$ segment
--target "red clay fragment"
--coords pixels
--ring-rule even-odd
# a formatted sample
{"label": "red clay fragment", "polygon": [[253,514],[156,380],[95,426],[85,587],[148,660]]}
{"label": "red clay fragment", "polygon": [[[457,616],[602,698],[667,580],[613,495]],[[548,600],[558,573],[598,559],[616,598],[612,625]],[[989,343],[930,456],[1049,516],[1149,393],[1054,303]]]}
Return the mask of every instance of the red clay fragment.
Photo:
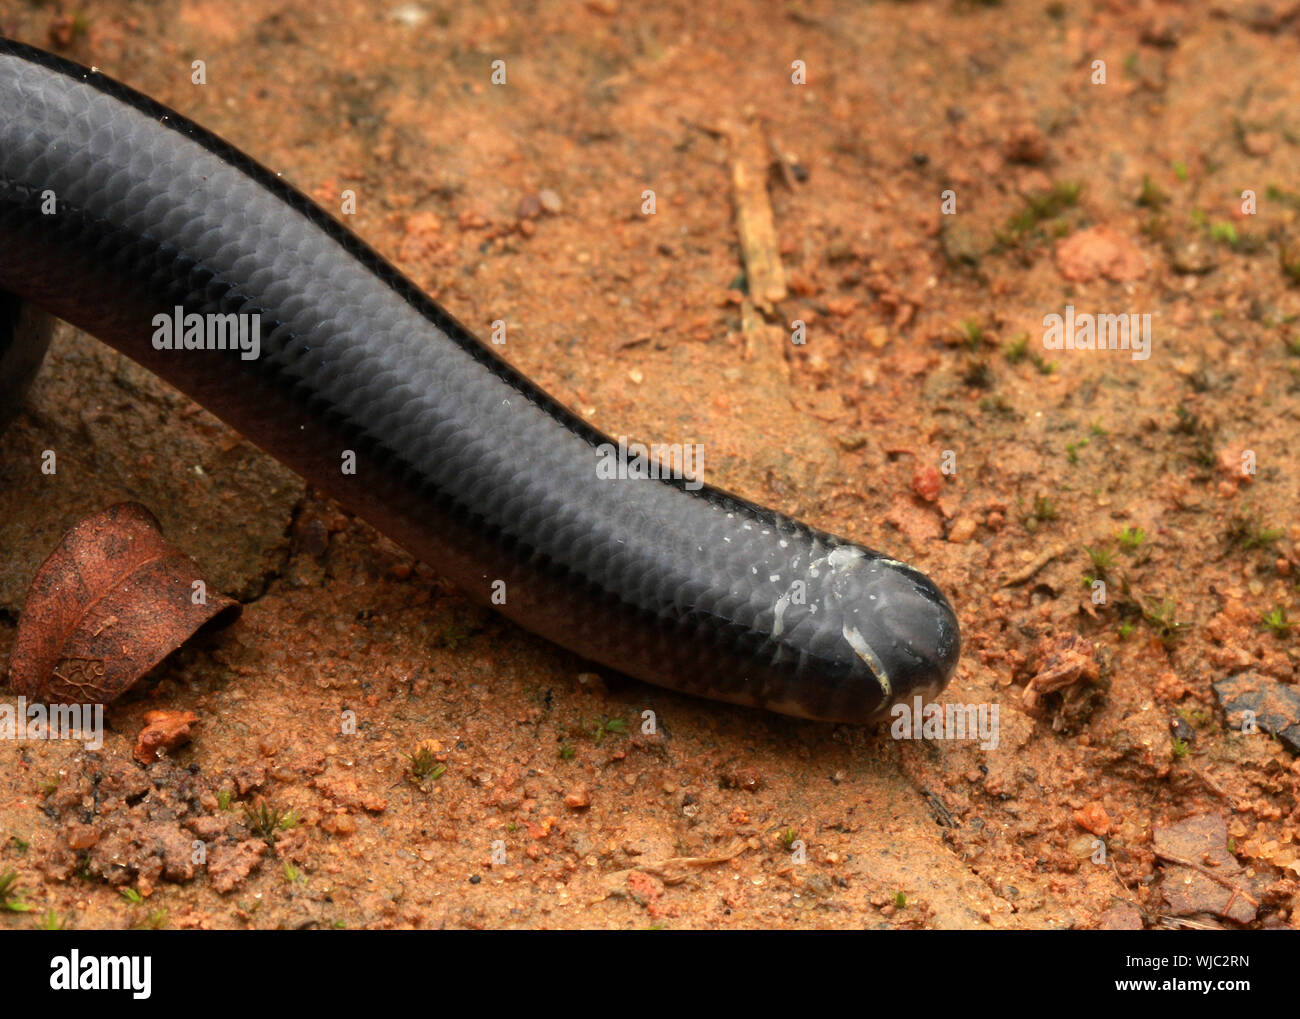
{"label": "red clay fragment", "polygon": [[192,738],[191,726],[200,721],[199,717],[190,711],[178,710],[152,710],[145,713],[144,718],[146,725],[139,734],[133,753],[134,759],[146,766],[160,759],[166,752],[186,743]]}
{"label": "red clay fragment", "polygon": [[1141,252],[1131,240],[1117,231],[1105,226],[1094,226],[1071,235],[1057,244],[1056,257],[1060,273],[1067,280],[1084,282],[1103,277],[1119,283],[1141,278],[1146,273],[1146,264]]}
{"label": "red clay fragment", "polygon": [[36,573],[20,620],[10,663],[10,680],[16,692],[30,699],[54,703],[110,703],[203,627],[220,617],[219,626],[235,620],[242,608],[220,593],[205,593],[202,604],[196,604],[195,585],[203,581],[195,563],[163,539],[157,519],[143,505],[120,503],[81,521],[66,535]]}
{"label": "red clay fragment", "polygon": [[918,465],[914,472],[911,483],[912,490],[919,497],[927,502],[935,502],[941,493],[942,483],[939,471],[931,465]]}

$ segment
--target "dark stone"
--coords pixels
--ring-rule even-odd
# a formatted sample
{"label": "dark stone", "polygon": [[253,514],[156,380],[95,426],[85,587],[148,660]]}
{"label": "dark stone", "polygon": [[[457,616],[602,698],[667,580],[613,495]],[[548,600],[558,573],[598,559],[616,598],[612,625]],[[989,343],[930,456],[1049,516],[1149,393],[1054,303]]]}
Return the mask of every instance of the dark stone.
{"label": "dark stone", "polygon": [[1126,902],[1113,905],[1101,915],[1098,927],[1103,930],[1142,930],[1145,926],[1141,913],[1136,907]]}
{"label": "dark stone", "polygon": [[[1251,886],[1247,873],[1227,848],[1228,838],[1225,820],[1220,815],[1198,815],[1166,827],[1157,827],[1153,834],[1153,846],[1165,871],[1160,887],[1167,914],[1177,917],[1219,916],[1243,925],[1256,919],[1256,907],[1251,904],[1251,895],[1258,896],[1258,889]],[[1216,881],[1200,871],[1178,864],[1174,861],[1189,861],[1196,865],[1210,868],[1220,880]]]}
{"label": "dark stone", "polygon": [[954,216],[945,216],[941,227],[940,242],[947,260],[954,266],[962,264],[976,266],[991,247],[989,240],[963,222],[958,222]]}
{"label": "dark stone", "polygon": [[1213,688],[1231,728],[1241,730],[1245,712],[1253,712],[1258,729],[1276,736],[1291,753],[1300,755],[1300,694],[1292,687],[1258,673],[1247,671],[1214,683]]}

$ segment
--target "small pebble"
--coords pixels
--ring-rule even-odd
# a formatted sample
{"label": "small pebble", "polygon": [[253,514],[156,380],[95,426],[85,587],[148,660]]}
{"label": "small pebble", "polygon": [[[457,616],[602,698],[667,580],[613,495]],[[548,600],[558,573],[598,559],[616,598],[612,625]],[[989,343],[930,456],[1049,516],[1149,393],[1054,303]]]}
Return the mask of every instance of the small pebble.
{"label": "small pebble", "polygon": [[948,532],[948,541],[955,543],[963,543],[969,540],[974,536],[977,525],[975,520],[969,517],[959,517],[953,523]]}
{"label": "small pebble", "polygon": [[516,215],[519,220],[527,220],[539,215],[542,207],[539,197],[534,194],[529,194],[521,198],[516,209]]}
{"label": "small pebble", "polygon": [[934,502],[939,496],[942,484],[940,475],[937,469],[929,465],[916,467],[911,483],[912,490],[919,497],[928,502]]}

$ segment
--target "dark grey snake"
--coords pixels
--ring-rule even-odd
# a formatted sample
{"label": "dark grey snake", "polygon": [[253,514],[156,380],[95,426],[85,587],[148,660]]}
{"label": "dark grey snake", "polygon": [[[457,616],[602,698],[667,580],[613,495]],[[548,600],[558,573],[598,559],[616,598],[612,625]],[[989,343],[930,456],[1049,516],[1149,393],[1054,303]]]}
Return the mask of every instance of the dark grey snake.
{"label": "dark grey snake", "polygon": [[[909,566],[717,489],[676,478],[599,478],[599,448],[609,441],[499,358],[373,250],[293,188],[213,134],[106,76],[25,45],[0,40],[0,292],[0,410],[12,411],[44,354],[41,332],[20,325],[19,302],[34,305],[104,340],[172,384],[485,603],[504,581],[503,614],[566,648],[635,677],[692,694],[814,719],[861,722],[877,718],[896,702],[942,691],[957,664],[960,642],[956,615],[933,581]],[[246,359],[239,349],[155,350],[155,318],[184,314],[261,316],[260,355]],[[344,450],[355,451],[356,474],[339,469]]]}

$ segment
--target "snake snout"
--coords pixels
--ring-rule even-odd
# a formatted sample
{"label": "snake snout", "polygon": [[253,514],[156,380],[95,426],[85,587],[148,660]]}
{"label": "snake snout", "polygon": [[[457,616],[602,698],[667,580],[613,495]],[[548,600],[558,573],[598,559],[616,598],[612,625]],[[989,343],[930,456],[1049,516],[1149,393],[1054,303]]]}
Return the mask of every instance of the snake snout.
{"label": "snake snout", "polygon": [[867,665],[880,687],[880,698],[869,714],[872,719],[884,716],[894,703],[909,702],[917,695],[930,700],[939,694],[952,678],[960,655],[960,635],[957,617],[949,601],[929,578],[902,563],[882,558],[862,561],[854,572],[852,597],[841,597],[844,638],[850,649]]}

